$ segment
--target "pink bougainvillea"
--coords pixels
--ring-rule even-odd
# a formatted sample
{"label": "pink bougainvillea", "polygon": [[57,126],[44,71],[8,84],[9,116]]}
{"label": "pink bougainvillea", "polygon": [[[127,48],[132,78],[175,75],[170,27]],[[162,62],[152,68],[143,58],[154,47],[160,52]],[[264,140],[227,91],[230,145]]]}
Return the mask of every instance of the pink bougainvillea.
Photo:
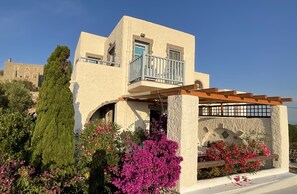
{"label": "pink bougainvillea", "polygon": [[113,184],[117,186],[121,193],[137,194],[160,193],[160,189],[166,189],[174,187],[179,177],[181,170],[180,163],[183,158],[176,156],[176,154],[178,147],[177,143],[173,141],[167,139],[166,135],[162,135],[159,141],[153,140],[148,140],[144,141],[143,148],[137,146],[133,146],[131,152],[127,153],[122,160],[123,164],[122,168],[120,171],[119,177],[114,180]]}
{"label": "pink bougainvillea", "polygon": [[210,160],[224,160],[226,163],[224,167],[225,168],[220,168],[220,170],[223,176],[224,175],[231,174],[241,172],[253,172],[259,170],[262,164],[262,161],[254,161],[246,162],[250,159],[256,158],[260,155],[263,155],[268,156],[271,154],[269,150],[266,146],[265,144],[258,144],[255,148],[247,145],[244,145],[238,146],[234,143],[230,145],[223,141],[217,141],[219,142],[212,143],[208,149],[206,151],[207,158]]}

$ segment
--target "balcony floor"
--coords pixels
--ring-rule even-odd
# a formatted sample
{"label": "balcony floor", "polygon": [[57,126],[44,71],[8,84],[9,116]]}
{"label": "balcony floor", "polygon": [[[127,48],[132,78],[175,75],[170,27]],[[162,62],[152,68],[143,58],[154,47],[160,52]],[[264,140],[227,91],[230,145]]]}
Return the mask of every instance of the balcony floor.
{"label": "balcony floor", "polygon": [[173,88],[174,87],[178,87],[181,85],[175,85],[163,83],[156,82],[154,81],[143,80],[141,81],[135,82],[128,85],[128,92],[133,93],[139,92],[150,91],[161,89]]}

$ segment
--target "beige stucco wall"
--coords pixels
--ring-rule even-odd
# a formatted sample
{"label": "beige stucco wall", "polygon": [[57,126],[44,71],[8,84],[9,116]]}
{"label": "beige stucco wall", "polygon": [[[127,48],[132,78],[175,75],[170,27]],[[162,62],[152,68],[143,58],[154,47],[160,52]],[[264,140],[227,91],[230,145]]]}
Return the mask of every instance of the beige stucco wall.
{"label": "beige stucco wall", "polygon": [[210,86],[210,75],[205,73],[199,72],[194,72],[194,81],[198,80],[202,83],[203,89],[211,87]]}
{"label": "beige stucco wall", "polygon": [[75,117],[75,130],[81,129],[87,120],[86,120],[90,112],[92,112],[101,105],[106,104],[106,102],[114,101],[118,99],[123,93],[123,84],[120,78],[124,76],[120,68],[95,64],[91,64],[84,62],[77,62],[76,67],[77,73],[75,81],[72,81],[72,88],[74,97]]}
{"label": "beige stucco wall", "polygon": [[81,32],[77,45],[75,52],[74,59],[74,63],[73,65],[74,67],[72,75],[72,80],[76,80],[76,74],[77,70],[76,65],[76,61],[77,61],[79,57],[86,57],[87,53],[92,53],[98,55],[104,56],[104,45],[107,39],[106,37],[101,36],[85,32]]}
{"label": "beige stucco wall", "polygon": [[43,76],[44,72],[44,65],[29,64],[17,63],[11,62],[9,61],[4,63],[4,71],[3,80],[26,80],[31,82],[36,86],[41,86],[39,85],[41,81],[40,79],[41,77],[39,76]]}
{"label": "beige stucco wall", "polygon": [[122,127],[122,129],[128,130],[132,130],[133,131],[140,127],[140,128],[144,129],[144,128],[148,129],[149,127],[149,123],[150,119],[148,105],[147,103],[140,103],[129,101],[120,101],[116,103],[115,110],[115,123],[116,123]]}
{"label": "beige stucco wall", "polygon": [[229,137],[224,140],[231,142],[240,139],[245,139],[246,137],[255,138],[259,135],[263,134],[267,134],[267,139],[266,143],[269,149],[272,150],[271,141],[272,141],[271,130],[270,118],[236,118],[232,117],[228,118],[224,117],[199,117],[198,144],[200,146],[205,146],[207,143],[207,141],[217,140],[223,137],[218,133],[226,131],[229,133]]}

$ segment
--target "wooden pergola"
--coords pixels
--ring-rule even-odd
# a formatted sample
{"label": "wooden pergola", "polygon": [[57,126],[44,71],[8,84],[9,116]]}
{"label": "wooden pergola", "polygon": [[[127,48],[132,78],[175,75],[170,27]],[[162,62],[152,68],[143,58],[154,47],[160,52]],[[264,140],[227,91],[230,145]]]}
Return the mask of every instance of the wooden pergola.
{"label": "wooden pergola", "polygon": [[184,86],[158,90],[152,91],[141,92],[122,96],[120,99],[125,100],[131,101],[148,102],[155,102],[159,100],[162,100],[166,102],[168,96],[175,95],[190,95],[199,97],[199,104],[212,104],[233,103],[259,104],[262,105],[281,105],[285,102],[290,102],[294,99],[290,98],[283,98],[278,96],[276,97],[270,97],[266,95],[255,95],[252,93],[239,93],[235,90],[225,91],[221,91],[217,88],[198,89],[196,84],[188,85]]}

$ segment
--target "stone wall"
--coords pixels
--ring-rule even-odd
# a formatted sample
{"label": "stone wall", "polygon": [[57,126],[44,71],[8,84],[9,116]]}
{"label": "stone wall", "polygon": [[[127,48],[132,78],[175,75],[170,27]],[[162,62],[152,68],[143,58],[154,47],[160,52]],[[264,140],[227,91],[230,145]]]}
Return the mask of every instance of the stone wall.
{"label": "stone wall", "polygon": [[230,143],[237,142],[241,141],[247,137],[253,138],[251,136],[259,137],[261,134],[266,135],[267,139],[266,140],[267,145],[271,150],[271,139],[272,141],[271,133],[271,129],[270,118],[252,118],[218,117],[199,117],[198,144],[200,146],[206,146],[208,141],[212,142],[213,141],[222,140],[226,141]]}
{"label": "stone wall", "polygon": [[44,70],[44,66],[43,65],[25,64],[20,63],[16,63],[9,61],[4,63],[4,72],[3,79],[8,80],[26,80],[31,82],[36,86],[40,87],[43,79]]}

